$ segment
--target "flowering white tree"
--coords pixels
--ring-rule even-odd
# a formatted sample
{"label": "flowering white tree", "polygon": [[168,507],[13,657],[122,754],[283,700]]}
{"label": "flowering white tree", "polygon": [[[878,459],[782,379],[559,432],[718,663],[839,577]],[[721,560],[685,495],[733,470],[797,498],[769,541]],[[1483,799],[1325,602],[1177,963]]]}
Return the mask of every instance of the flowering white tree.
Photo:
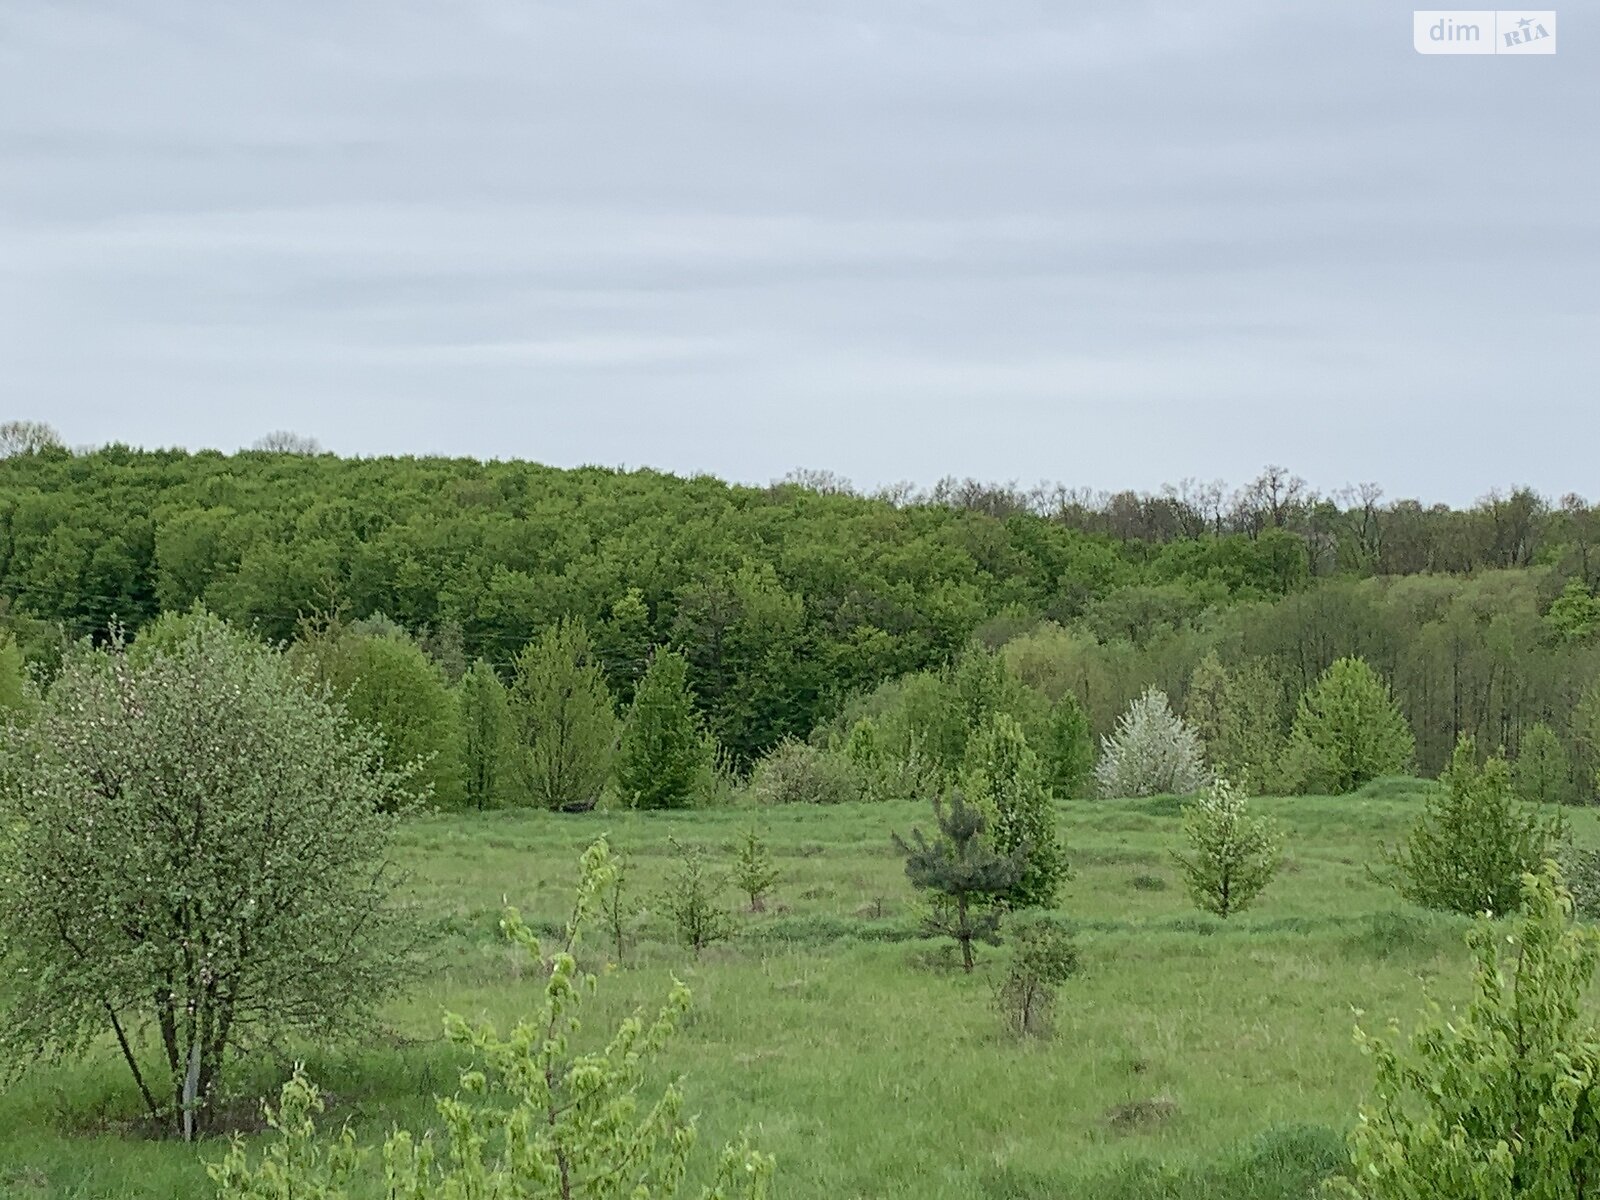
{"label": "flowering white tree", "polygon": [[1110,797],[1140,797],[1167,793],[1184,795],[1201,789],[1209,780],[1202,741],[1196,730],[1171,710],[1166,694],[1153,687],[1133,702],[1119,721],[1114,734],[1102,739],[1102,756],[1094,771],[1103,795]]}

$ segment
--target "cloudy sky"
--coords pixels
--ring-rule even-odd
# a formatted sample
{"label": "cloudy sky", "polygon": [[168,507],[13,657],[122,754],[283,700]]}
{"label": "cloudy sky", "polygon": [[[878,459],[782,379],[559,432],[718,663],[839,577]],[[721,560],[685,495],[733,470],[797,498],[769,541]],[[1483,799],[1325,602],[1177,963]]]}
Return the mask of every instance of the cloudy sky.
{"label": "cloudy sky", "polygon": [[799,465],[832,469],[864,485],[956,475],[1142,489],[1191,475],[1242,482],[1267,462],[1285,463],[1322,488],[1378,479],[1393,493],[1461,501],[1510,482],[1599,494],[1594,458],[1600,427],[1600,5],[1562,9],[1556,57],[1417,56],[1409,9],[1368,0],[1121,3],[1096,9],[1045,0],[431,0],[197,1],[4,0],[0,17],[0,413],[50,420],[70,442],[237,447],[276,427],[300,431],[343,453],[441,453],[654,466],[763,482]]}

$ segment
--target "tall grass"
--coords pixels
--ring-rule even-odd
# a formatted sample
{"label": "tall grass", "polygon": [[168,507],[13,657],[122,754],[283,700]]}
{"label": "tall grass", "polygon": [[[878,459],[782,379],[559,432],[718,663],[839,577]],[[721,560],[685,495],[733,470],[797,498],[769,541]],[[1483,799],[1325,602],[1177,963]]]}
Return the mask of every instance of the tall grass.
{"label": "tall grass", "polygon": [[[694,961],[652,915],[628,966],[603,981],[592,1029],[657,998],[673,973],[691,983],[696,1005],[666,1067],[685,1073],[710,1143],[746,1127],[779,1161],[780,1195],[793,1200],[1095,1197],[1107,1200],[1304,1198],[1343,1161],[1342,1139],[1368,1078],[1351,1038],[1352,1008],[1409,1016],[1429,987],[1445,1001],[1465,994],[1463,922],[1407,907],[1365,871],[1379,842],[1397,839],[1414,812],[1416,791],[1386,780],[1383,795],[1258,801],[1289,830],[1288,866],[1251,912],[1222,923],[1191,911],[1180,888],[1156,888],[1179,833],[1171,804],[1080,801],[1061,806],[1062,835],[1076,869],[1060,907],[1078,934],[1085,970],[1061,989],[1054,1040],[1024,1045],[1004,1036],[989,1000],[1005,951],[987,951],[974,978],[944,969],[915,937],[917,909],[887,835],[930,819],[923,808],[903,804],[771,809],[759,817],[783,876],[764,915],[739,915],[743,935]],[[433,1094],[451,1090],[459,1063],[436,1039],[444,1008],[510,1023],[531,1005],[535,984],[495,935],[500,907],[516,903],[532,921],[556,922],[564,909],[581,847],[602,831],[633,860],[637,894],[648,898],[670,865],[669,833],[729,860],[749,810],[672,814],[495,814],[426,818],[407,828],[402,846],[412,893],[436,929],[431,970],[389,1014],[390,1036],[362,1046],[261,1048],[234,1075],[233,1109],[243,1126],[300,1055],[330,1097],[329,1116],[373,1142],[395,1124],[430,1125]],[[73,1065],[34,1068],[0,1097],[0,1197],[181,1199],[208,1195],[200,1160],[221,1151],[147,1139],[138,1127],[138,1099],[110,1052]],[[1575,813],[1580,844],[1600,845],[1593,813]],[[597,936],[585,952],[599,964],[607,948]]]}

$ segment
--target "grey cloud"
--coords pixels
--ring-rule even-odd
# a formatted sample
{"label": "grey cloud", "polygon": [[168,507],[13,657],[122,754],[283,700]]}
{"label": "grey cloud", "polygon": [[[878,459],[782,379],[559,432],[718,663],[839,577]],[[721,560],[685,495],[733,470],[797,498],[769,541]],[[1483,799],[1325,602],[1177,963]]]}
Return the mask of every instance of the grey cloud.
{"label": "grey cloud", "polygon": [[1145,488],[1188,475],[1246,477],[1266,461],[1285,461],[1324,487],[1376,477],[1396,491],[1460,500],[1511,480],[1592,492],[1597,296],[1600,74],[1578,10],[1565,12],[1555,59],[1420,58],[1410,48],[1409,12],[1372,0],[1309,5],[1132,3],[1099,10],[1018,0],[780,3],[295,0],[252,6],[11,0],[0,13],[0,339],[13,408],[58,423],[70,440],[244,445],[268,427],[294,426],[345,452],[519,453],[549,461],[647,464],[761,481],[798,464],[833,467],[863,483],[959,474]]}

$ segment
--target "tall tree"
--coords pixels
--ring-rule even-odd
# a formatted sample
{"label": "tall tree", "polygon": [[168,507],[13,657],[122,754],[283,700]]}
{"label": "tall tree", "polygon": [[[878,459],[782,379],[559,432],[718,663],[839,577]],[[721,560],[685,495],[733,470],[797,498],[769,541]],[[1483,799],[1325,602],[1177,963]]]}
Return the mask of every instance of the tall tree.
{"label": "tall tree", "polygon": [[1084,793],[1092,776],[1094,755],[1089,719],[1076,694],[1068,690],[1053,706],[1045,732],[1041,755],[1047,782],[1053,795],[1059,799],[1077,798]]}
{"label": "tall tree", "polygon": [[467,804],[481,811],[498,803],[502,796],[506,780],[510,730],[507,690],[492,667],[479,658],[463,677],[458,688],[458,705],[461,718],[465,797]]}
{"label": "tall tree", "polygon": [[705,784],[711,766],[714,749],[695,709],[693,697],[689,687],[687,661],[674,650],[658,649],[638,687],[624,725],[616,766],[616,779],[623,802],[631,807],[645,809],[688,808]]}
{"label": "tall tree", "polygon": [[551,627],[518,655],[508,703],[515,747],[515,761],[522,785],[534,805],[564,811],[586,811],[596,805],[610,772],[617,731],[615,710],[583,622],[564,620]]}
{"label": "tall tree", "polygon": [[1057,828],[1054,809],[1039,760],[1016,721],[1006,713],[995,713],[970,740],[962,784],[966,796],[984,814],[992,841],[1002,856],[1020,855],[1022,870],[1016,885],[1006,897],[1013,907],[1051,907],[1068,871]]}
{"label": "tall tree", "polygon": [[650,623],[650,613],[641,589],[633,587],[612,603],[609,615],[598,628],[595,637],[597,655],[603,666],[610,686],[622,706],[631,704],[635,688],[648,666],[653,642]]}
{"label": "tall tree", "polygon": [[416,762],[433,801],[445,806],[457,806],[462,800],[458,717],[453,696],[438,669],[405,633],[371,636],[350,630],[336,639],[328,666],[331,686],[351,716],[380,731],[387,761],[397,765]]}

